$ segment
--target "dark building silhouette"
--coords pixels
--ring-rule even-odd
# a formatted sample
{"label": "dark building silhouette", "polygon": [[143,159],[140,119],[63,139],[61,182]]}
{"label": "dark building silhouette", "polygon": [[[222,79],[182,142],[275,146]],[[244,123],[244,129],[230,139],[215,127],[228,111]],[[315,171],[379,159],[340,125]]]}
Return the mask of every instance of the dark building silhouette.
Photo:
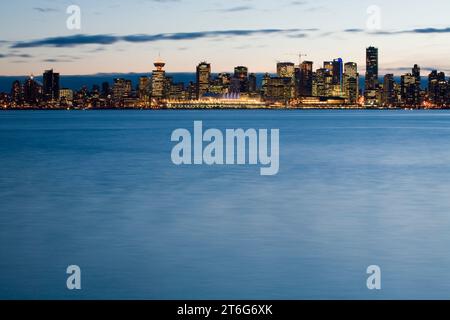
{"label": "dark building silhouette", "polygon": [[298,82],[298,92],[300,96],[312,96],[313,94],[313,62],[309,61],[303,61],[300,66],[298,70],[298,76],[297,74]]}
{"label": "dark building silhouette", "polygon": [[44,71],[43,78],[43,92],[44,100],[47,101],[58,101],[59,99],[60,81],[60,74],[58,73],[54,73],[52,68],[51,70]]}

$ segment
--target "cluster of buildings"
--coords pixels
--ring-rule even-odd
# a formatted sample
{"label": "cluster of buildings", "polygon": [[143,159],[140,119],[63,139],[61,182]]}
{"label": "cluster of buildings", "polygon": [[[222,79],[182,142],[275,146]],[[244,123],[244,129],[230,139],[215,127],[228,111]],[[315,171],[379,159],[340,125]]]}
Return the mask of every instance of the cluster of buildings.
{"label": "cluster of buildings", "polygon": [[60,75],[52,70],[45,71],[40,83],[32,76],[22,82],[14,81],[10,93],[0,93],[0,105],[6,108],[183,108],[233,107],[242,108],[248,107],[255,108],[261,107],[323,108],[447,108],[450,104],[450,83],[443,72],[433,71],[428,75],[428,87],[423,89],[420,66],[416,65],[407,73],[398,78],[391,74],[387,74],[381,79],[379,75],[379,55],[377,47],[368,47],[366,51],[366,66],[364,90],[360,89],[360,77],[357,64],[353,62],[345,62],[340,58],[324,62],[319,68],[315,69],[312,61],[302,61],[297,65],[291,62],[278,62],[276,75],[267,73],[259,77],[244,66],[237,66],[232,73],[213,74],[211,64],[202,61],[196,68],[196,80],[188,83],[177,82],[164,71],[165,63],[159,58],[155,63],[151,76],[139,78],[139,83],[133,85],[132,81],[122,78],[114,79],[113,83],[105,82],[100,86],[95,85],[90,89],[84,87],[77,91],[60,87]]}

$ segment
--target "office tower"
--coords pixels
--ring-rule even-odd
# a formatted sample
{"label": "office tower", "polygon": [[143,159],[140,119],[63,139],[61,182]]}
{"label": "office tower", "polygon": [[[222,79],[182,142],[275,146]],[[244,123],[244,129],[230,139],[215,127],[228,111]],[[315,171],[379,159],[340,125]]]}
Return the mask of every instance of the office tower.
{"label": "office tower", "polygon": [[281,62],[277,63],[277,76],[280,78],[289,78],[294,79],[295,70],[295,66],[294,63],[288,62]]}
{"label": "office tower", "polygon": [[240,79],[246,79],[248,76],[248,68],[244,66],[237,66],[239,67],[235,67],[234,72],[234,77]]}
{"label": "office tower", "polygon": [[152,72],[151,89],[151,94],[152,98],[157,99],[161,99],[165,97],[166,80],[166,76],[164,68],[165,64],[159,57],[154,63],[155,68]]}
{"label": "office tower", "polygon": [[145,104],[149,102],[150,100],[151,86],[151,82],[149,77],[141,77],[139,78],[138,91],[138,96],[140,101]]}
{"label": "office tower", "polygon": [[11,100],[14,104],[19,105],[23,102],[23,91],[21,83],[17,80],[13,82],[11,90]]}
{"label": "office tower", "polygon": [[370,47],[366,49],[366,65],[365,88],[365,96],[366,104],[371,105],[376,105],[380,102],[377,98],[379,81],[378,80],[378,49],[374,47]]}
{"label": "office tower", "polygon": [[394,75],[392,74],[387,74],[384,76],[383,89],[383,97],[382,102],[383,100],[383,105],[387,106],[391,106],[395,104],[396,103],[395,90],[395,86]]}
{"label": "office tower", "polygon": [[262,80],[261,89],[261,95],[264,97],[268,96],[267,95],[267,90],[269,82],[271,77],[270,74],[266,73],[265,73]]}
{"label": "office tower", "polygon": [[266,99],[271,101],[282,102],[286,103],[291,99],[295,98],[296,94],[295,93],[296,89],[295,88],[295,84],[291,78],[287,77],[272,77],[267,79],[265,96]]}
{"label": "office tower", "polygon": [[357,63],[350,62],[345,64],[344,68],[343,83],[343,89],[344,93],[343,96],[348,99],[349,103],[355,104],[358,100],[359,96],[359,76],[357,68]]}
{"label": "office tower", "polygon": [[420,67],[416,64],[415,64],[412,70],[412,74],[416,80],[415,83],[415,94],[414,101],[415,99],[415,104],[420,104],[420,100],[421,84],[421,71]]}
{"label": "office tower", "polygon": [[234,69],[234,84],[232,90],[233,92],[240,93],[245,93],[249,92],[248,68],[244,66],[239,66]]}
{"label": "office tower", "polygon": [[298,79],[298,89],[299,95],[304,97],[307,96],[312,96],[313,94],[313,62],[309,61],[303,61],[299,67],[298,75],[296,76],[300,79]]}
{"label": "office tower", "polygon": [[24,99],[26,103],[32,106],[36,106],[37,102],[38,104],[42,97],[42,87],[35,81],[33,76],[30,76],[24,83],[23,91]]}
{"label": "office tower", "polygon": [[[127,80],[126,80],[122,78],[115,78],[114,81],[112,92],[113,92],[113,98],[115,102],[121,102],[127,95],[128,97],[128,87]],[[88,94],[84,93],[83,95],[84,97]]]}
{"label": "office tower", "polygon": [[373,47],[369,47],[366,51],[366,77],[365,81],[366,85],[366,90],[376,90],[378,85],[378,49]]}
{"label": "office tower", "polygon": [[328,73],[332,74],[333,72],[333,62],[331,61],[324,61],[324,65],[323,68],[327,70]]}
{"label": "office tower", "polygon": [[178,100],[184,100],[185,98],[185,92],[184,83],[174,83],[172,82],[169,89],[169,93],[168,95],[169,99]]}
{"label": "office tower", "polygon": [[442,106],[448,102],[448,92],[449,86],[446,80],[445,73],[436,71],[438,70],[434,70],[429,74],[428,81],[428,92],[429,98],[432,103],[437,106]]}
{"label": "office tower", "polygon": [[205,62],[201,62],[197,67],[197,73],[196,71],[197,81],[197,88],[196,93],[197,99],[199,99],[209,92],[209,88],[211,79],[211,66],[209,63]]}
{"label": "office tower", "polygon": [[329,73],[328,69],[324,68],[323,68],[316,70],[313,80],[313,96],[322,97],[328,96],[327,95],[327,84],[326,84]]}
{"label": "office tower", "polygon": [[408,73],[401,76],[401,96],[402,104],[411,107],[416,105],[416,77],[411,74],[412,73]]}
{"label": "office tower", "polygon": [[248,78],[249,88],[249,93],[256,93],[257,91],[257,79],[255,74],[253,73],[251,73]]}
{"label": "office tower", "polygon": [[341,87],[340,88],[342,92],[343,84],[343,60],[340,58],[336,59],[334,59],[332,63],[333,67],[332,73],[333,77],[333,85]]}
{"label": "office tower", "polygon": [[54,102],[59,100],[60,81],[60,77],[59,73],[54,73],[52,68],[51,70],[44,71],[43,78],[43,91],[44,99],[45,101]]}

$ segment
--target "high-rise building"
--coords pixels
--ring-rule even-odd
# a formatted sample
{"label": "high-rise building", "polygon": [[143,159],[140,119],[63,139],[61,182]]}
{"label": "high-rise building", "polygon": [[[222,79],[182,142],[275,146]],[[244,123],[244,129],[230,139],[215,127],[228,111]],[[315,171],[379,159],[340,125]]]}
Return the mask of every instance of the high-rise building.
{"label": "high-rise building", "polygon": [[196,71],[197,79],[197,99],[201,99],[203,96],[209,92],[209,88],[211,79],[211,66],[209,63],[205,62],[201,62],[197,67],[197,73]]}
{"label": "high-rise building", "polygon": [[328,92],[327,85],[327,78],[329,78],[330,72],[329,74],[329,70],[325,68],[321,68],[316,71],[313,76],[313,96],[319,97],[323,97],[327,96]]}
{"label": "high-rise building", "polygon": [[60,74],[58,73],[54,73],[53,69],[49,70],[46,70],[43,75],[43,90],[44,100],[51,102],[49,101],[55,102],[59,100],[60,82]]}
{"label": "high-rise building", "polygon": [[414,77],[416,81],[415,82],[415,92],[414,103],[416,104],[420,104],[420,100],[421,84],[421,71],[420,67],[416,64],[415,64],[412,70],[412,74]]}
{"label": "high-rise building", "polygon": [[249,93],[256,93],[257,91],[257,79],[255,74],[253,73],[251,73],[248,78],[249,88]]}
{"label": "high-rise building", "polygon": [[340,91],[343,91],[343,60],[340,58],[336,59],[334,59],[332,63],[333,67],[332,73],[333,77],[333,84],[334,86],[338,86],[340,87]]}
{"label": "high-rise building", "polygon": [[378,48],[372,47],[368,47],[366,50],[366,64],[365,87],[365,94],[366,104],[371,105],[377,105],[379,102],[377,98],[379,81],[378,80],[378,70],[379,66],[378,55]]}
{"label": "high-rise building", "polygon": [[411,74],[412,73],[408,73],[401,76],[401,94],[402,104],[403,104],[410,107],[415,106],[417,105],[416,94],[416,77]]}
{"label": "high-rise building", "polygon": [[122,78],[118,78],[114,80],[113,90],[112,88],[113,93],[113,97],[114,101],[119,103],[124,101],[124,99],[130,97],[131,95],[132,89],[132,85],[130,80],[127,80]]}
{"label": "high-rise building", "polygon": [[298,81],[298,89],[299,95],[305,97],[312,96],[313,94],[313,62],[311,61],[303,61],[300,66],[299,68]]}
{"label": "high-rise building", "polygon": [[163,62],[159,57],[154,63],[155,68],[152,72],[151,89],[151,94],[152,98],[157,99],[161,99],[165,98],[166,90],[166,75],[164,70],[165,62]]}
{"label": "high-rise building", "polygon": [[366,77],[365,82],[366,90],[376,90],[378,85],[378,49],[374,47],[369,47],[366,51]]}
{"label": "high-rise building", "polygon": [[383,89],[383,97],[382,101],[384,106],[392,106],[396,103],[395,90],[395,86],[394,75],[392,74],[387,74],[384,76]]}
{"label": "high-rise building", "polygon": [[148,104],[150,101],[151,86],[151,82],[149,77],[140,77],[139,79],[138,92],[138,96],[141,103]]}
{"label": "high-rise building", "polygon": [[449,102],[448,95],[449,90],[450,86],[446,80],[445,72],[438,72],[437,70],[433,70],[430,74],[428,78],[428,95],[430,100],[433,104],[437,106],[441,106]]}
{"label": "high-rise building", "polygon": [[295,70],[295,66],[294,63],[288,62],[281,62],[277,63],[277,76],[281,78],[289,78],[294,79]]}
{"label": "high-rise building", "polygon": [[233,86],[232,91],[238,93],[245,93],[249,92],[248,68],[244,66],[239,66],[234,69],[234,80],[231,81],[234,82]]}
{"label": "high-rise building", "polygon": [[24,83],[23,91],[24,99],[26,103],[32,106],[34,106],[41,101],[42,95],[42,86],[35,81],[33,76],[30,76]]}
{"label": "high-rise building", "polygon": [[343,95],[349,102],[353,104],[357,102],[359,97],[359,75],[356,63],[352,62],[347,62],[344,67],[343,84],[343,89],[344,93]]}

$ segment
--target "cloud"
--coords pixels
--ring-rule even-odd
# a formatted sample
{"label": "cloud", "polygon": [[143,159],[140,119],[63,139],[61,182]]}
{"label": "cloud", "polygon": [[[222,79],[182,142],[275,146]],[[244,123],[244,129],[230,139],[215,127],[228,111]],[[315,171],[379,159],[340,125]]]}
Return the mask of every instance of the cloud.
{"label": "cloud", "polygon": [[0,58],[21,58],[25,59],[28,58],[32,58],[33,56],[29,54],[22,54],[14,53],[10,53],[8,54],[0,54]]}
{"label": "cloud", "polygon": [[43,13],[57,12],[58,10],[54,8],[42,7],[34,7],[33,10]]}
{"label": "cloud", "polygon": [[314,31],[317,29],[259,29],[257,30],[227,30],[211,31],[197,32],[175,33],[153,34],[138,34],[121,36],[108,34],[90,35],[81,34],[69,36],[53,37],[34,40],[30,41],[16,42],[10,47],[15,49],[24,48],[49,47],[56,47],[60,48],[67,47],[73,47],[83,45],[111,45],[118,42],[141,43],[146,43],[160,41],[176,41],[193,40],[207,38],[236,37],[241,37],[257,35],[285,35],[296,34],[307,31]]}
{"label": "cloud", "polygon": [[343,30],[344,33],[365,33],[375,35],[389,35],[412,34],[443,34],[450,33],[450,27],[444,28],[425,27],[427,28],[418,28],[406,30],[397,30],[391,31],[387,30],[371,31],[358,28],[354,28],[348,29]]}
{"label": "cloud", "polygon": [[235,6],[237,7],[228,8],[220,10],[220,12],[233,13],[237,12],[248,11],[254,9],[253,7],[249,6]]}

